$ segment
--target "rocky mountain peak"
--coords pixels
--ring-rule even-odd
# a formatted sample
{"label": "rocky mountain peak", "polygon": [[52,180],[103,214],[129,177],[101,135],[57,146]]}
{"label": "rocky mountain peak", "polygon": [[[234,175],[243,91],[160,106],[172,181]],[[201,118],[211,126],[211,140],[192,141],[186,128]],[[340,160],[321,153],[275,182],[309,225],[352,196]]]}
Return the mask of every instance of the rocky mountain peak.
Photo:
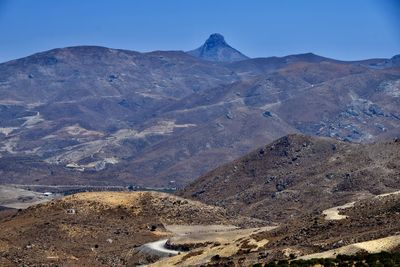
{"label": "rocky mountain peak", "polygon": [[211,61],[227,62],[240,61],[249,58],[237,50],[231,47],[225,40],[224,36],[218,33],[215,33],[210,35],[203,45],[196,49],[188,52],[187,53],[193,56],[203,59]]}
{"label": "rocky mountain peak", "polygon": [[213,35],[212,33],[206,41],[204,45],[205,46],[206,46],[209,48],[220,46],[228,46],[228,45],[225,40],[224,36],[218,33],[214,33]]}

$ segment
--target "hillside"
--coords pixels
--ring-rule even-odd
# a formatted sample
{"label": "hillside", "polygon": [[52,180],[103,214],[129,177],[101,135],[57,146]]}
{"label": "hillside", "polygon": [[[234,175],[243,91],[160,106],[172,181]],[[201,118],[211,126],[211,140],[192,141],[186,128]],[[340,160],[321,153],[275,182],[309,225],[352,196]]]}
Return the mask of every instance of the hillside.
{"label": "hillside", "polygon": [[[382,253],[380,258],[369,253],[394,252],[400,252],[399,217],[398,209],[400,202],[400,190],[391,194],[375,195],[349,204],[347,208],[337,207],[337,217],[326,216],[325,211],[315,213],[299,218],[292,218],[283,223],[278,228],[261,231],[250,236],[255,241],[245,244],[241,244],[239,251],[234,255],[224,256],[224,248],[213,251],[215,255],[205,266],[248,266],[256,264],[276,263],[282,261],[297,260],[289,266],[313,266],[319,263],[332,267],[333,259],[337,258],[336,262],[345,261],[367,261],[368,266],[376,266],[372,263],[379,259],[386,266],[398,266],[389,264],[390,260],[389,254]],[[166,266],[178,262],[177,266],[185,266],[185,264],[179,264],[179,260],[184,258],[189,262],[201,262],[212,250],[212,246],[193,250],[189,253],[159,261],[153,266]],[[265,245],[260,248],[256,247],[257,242],[265,241]],[[286,262],[281,262],[279,266],[288,266]],[[344,256],[352,254],[353,258]],[[311,262],[300,262],[308,259]],[[194,264],[191,266],[202,266]]]}
{"label": "hillside", "polygon": [[24,210],[0,210],[0,264],[5,266],[61,263],[82,266],[120,266],[144,264],[155,266],[222,266],[232,264],[243,266],[277,260],[321,258],[333,258],[339,253],[354,255],[384,251],[394,252],[400,249],[399,209],[400,147],[399,139],[368,144],[356,144],[323,137],[315,137],[293,134],[279,139],[209,173],[179,192],[181,197],[157,192],[101,192],[81,193],[30,207]]}
{"label": "hillside", "polygon": [[201,203],[162,193],[150,192],[117,193],[112,191],[99,193],[81,193],[19,211],[13,215],[4,216],[0,222],[1,231],[0,236],[0,257],[2,266],[28,266],[48,264],[52,266],[58,264],[71,264],[75,266],[123,266],[128,263],[132,265],[139,262],[153,261],[158,258],[151,255],[134,253],[133,249],[143,244],[172,236],[165,226],[170,225],[191,225],[195,224],[206,225],[228,225],[235,224],[251,225],[257,221],[244,218],[234,218],[221,208],[209,206]]}
{"label": "hillside", "polygon": [[369,144],[353,144],[328,138],[312,137],[295,134],[286,136],[247,155],[212,171],[201,177],[178,193],[184,197],[227,208],[231,212],[277,222],[283,222],[290,218],[299,218],[328,208],[371,196],[400,189],[399,185],[400,177],[400,144],[399,140]]}
{"label": "hillside", "polygon": [[[146,53],[92,46],[80,46],[55,49],[0,64],[0,183],[57,185],[61,184],[78,185],[137,185],[157,187],[182,187],[212,169],[246,154],[258,147],[291,133],[333,137],[339,140],[365,143],[398,136],[400,127],[400,69],[394,64],[386,64],[389,59],[375,59],[353,62],[338,61],[310,53],[280,57],[245,59],[233,62],[205,60],[180,51],[158,51]],[[208,40],[213,49],[232,49],[219,34]]]}
{"label": "hillside", "polygon": [[[252,264],[291,259],[335,258],[337,254],[362,255],[384,251],[393,252],[400,250],[399,217],[400,190],[391,194],[371,195],[343,206],[333,207],[300,217],[293,217],[277,225],[270,227],[267,223],[248,218],[229,215],[224,209],[162,193],[150,192],[119,193],[113,192],[81,193],[19,211],[0,213],[0,225],[3,230],[0,234],[0,264],[4,266],[69,264],[75,266],[135,266],[139,264],[151,264],[151,266],[222,266],[229,265],[248,266]],[[166,242],[166,247],[172,254],[158,252],[149,245],[159,242]],[[233,225],[246,226],[239,229]]]}

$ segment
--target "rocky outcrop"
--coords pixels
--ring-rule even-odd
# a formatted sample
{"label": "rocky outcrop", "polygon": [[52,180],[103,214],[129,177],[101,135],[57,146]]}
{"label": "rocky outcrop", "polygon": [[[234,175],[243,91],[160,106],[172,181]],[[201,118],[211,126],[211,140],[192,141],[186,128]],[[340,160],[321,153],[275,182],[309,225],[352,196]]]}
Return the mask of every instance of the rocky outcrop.
{"label": "rocky outcrop", "polygon": [[242,53],[228,45],[222,35],[218,33],[215,33],[210,35],[210,36],[203,45],[196,49],[186,52],[191,55],[205,60],[221,62],[231,62],[244,60],[249,58]]}

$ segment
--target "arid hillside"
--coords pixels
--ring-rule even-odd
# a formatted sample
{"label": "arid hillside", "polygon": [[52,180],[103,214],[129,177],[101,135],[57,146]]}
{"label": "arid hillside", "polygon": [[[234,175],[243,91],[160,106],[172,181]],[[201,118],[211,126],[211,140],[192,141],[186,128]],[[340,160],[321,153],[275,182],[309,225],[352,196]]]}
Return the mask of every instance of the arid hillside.
{"label": "arid hillside", "polygon": [[371,196],[400,189],[400,140],[396,139],[392,141],[369,144],[357,144],[339,141],[330,138],[312,137],[297,134],[286,136],[226,165],[220,167],[199,178],[179,193],[181,196],[224,207],[232,212],[278,222],[283,222],[288,219],[295,217],[299,218],[305,215],[320,211],[324,209]]}
{"label": "arid hillside", "polygon": [[45,264],[54,265],[64,263],[79,266],[135,266],[139,264],[153,264],[157,266],[243,266],[277,260],[321,258],[330,258],[340,254],[374,253],[382,251],[398,251],[400,243],[399,205],[400,153],[400,143],[398,139],[390,141],[367,144],[356,144],[323,137],[313,137],[294,134],[283,137],[209,173],[179,192],[180,196],[156,192],[102,192],[80,193],[33,206],[20,211],[7,209],[0,212],[0,263],[5,266]]}
{"label": "arid hillside", "polygon": [[0,250],[1,266],[21,266],[69,264],[73,266],[124,266],[128,263],[132,266],[139,262],[153,261],[158,258],[141,253],[134,252],[134,248],[146,243],[169,237],[171,233],[166,230],[164,225],[230,225],[234,224],[250,226],[260,224],[255,220],[229,216],[223,208],[209,206],[201,203],[162,193],[154,192],[100,192],[98,193],[81,193],[35,206],[16,212],[5,211],[0,218]]}
{"label": "arid hillside", "polygon": [[[255,264],[262,264],[273,263],[279,260],[285,261],[294,260],[315,260],[307,263],[298,262],[292,266],[332,266],[333,259],[340,254],[358,256],[367,260],[368,264],[363,266],[376,266],[372,262],[376,261],[376,257],[368,256],[369,253],[392,252],[400,252],[400,227],[399,220],[400,190],[390,194],[376,195],[368,197],[362,200],[347,203],[346,207],[334,207],[299,218],[290,218],[276,228],[257,232],[248,237],[254,241],[242,247],[236,254],[226,257],[224,253],[224,247],[218,250],[211,246],[196,249],[187,254],[180,255],[180,259],[186,259],[186,263],[200,261],[213,252],[214,256],[205,266],[251,266]],[[168,266],[179,261],[179,256],[159,261],[154,266]],[[327,259],[324,265],[317,265],[316,259]],[[376,264],[380,266],[398,266],[384,262],[384,265]],[[265,242],[264,246],[260,248],[256,245],[260,242]],[[286,266],[283,261],[279,266]],[[388,257],[381,257],[387,261]],[[177,266],[187,266],[182,264]],[[192,266],[200,266],[194,264]]]}

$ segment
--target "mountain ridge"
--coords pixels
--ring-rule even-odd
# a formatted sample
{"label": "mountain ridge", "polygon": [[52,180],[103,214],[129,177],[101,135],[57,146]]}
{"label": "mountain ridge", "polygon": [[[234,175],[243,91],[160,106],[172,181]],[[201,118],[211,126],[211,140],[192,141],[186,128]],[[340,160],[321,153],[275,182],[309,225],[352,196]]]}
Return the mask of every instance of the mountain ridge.
{"label": "mountain ridge", "polygon": [[399,97],[400,74],[396,68],[375,69],[364,62],[341,62],[307,53],[280,58],[250,59],[228,63],[203,60],[179,51],[157,51],[146,53],[89,46],[59,49],[0,64],[0,160],[2,183],[31,183],[56,184],[61,182],[77,184],[136,184],[144,186],[181,186],[221,164],[237,158],[266,143],[288,134],[299,132],[312,135],[329,136],[353,142],[365,142],[397,136],[400,122]]}

